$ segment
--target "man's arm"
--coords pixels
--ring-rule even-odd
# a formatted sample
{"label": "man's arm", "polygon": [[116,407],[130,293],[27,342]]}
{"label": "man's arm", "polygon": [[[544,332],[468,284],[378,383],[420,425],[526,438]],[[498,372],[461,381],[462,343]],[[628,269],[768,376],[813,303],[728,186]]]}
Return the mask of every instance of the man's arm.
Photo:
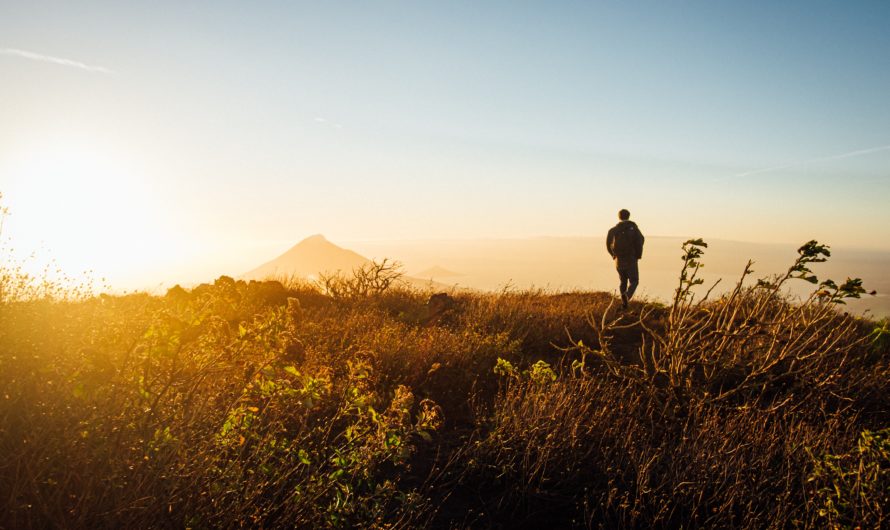
{"label": "man's arm", "polygon": [[641,259],[642,257],[644,243],[645,239],[642,233],[638,228],[637,232],[638,236],[637,253],[637,259]]}
{"label": "man's arm", "polygon": [[606,241],[606,245],[607,251],[611,257],[615,257],[612,250],[615,229],[613,228],[608,231]]}

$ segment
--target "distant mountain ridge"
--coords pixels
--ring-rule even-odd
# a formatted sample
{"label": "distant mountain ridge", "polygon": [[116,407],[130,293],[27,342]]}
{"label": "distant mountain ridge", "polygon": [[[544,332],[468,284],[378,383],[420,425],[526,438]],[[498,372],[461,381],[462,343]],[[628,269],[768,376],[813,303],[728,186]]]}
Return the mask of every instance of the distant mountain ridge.
{"label": "distant mountain ridge", "polygon": [[[341,272],[347,275],[355,270],[373,261],[351,250],[343,248],[329,241],[322,234],[316,234],[301,241],[279,256],[242,275],[241,278],[247,280],[263,280],[294,276],[306,279],[316,279],[320,274]],[[401,276],[403,280],[414,287],[422,289],[445,289],[452,286],[431,280],[430,276],[424,277]]]}
{"label": "distant mountain ridge", "polygon": [[330,242],[322,234],[316,234],[301,241],[281,255],[242,275],[246,279],[265,279],[282,276],[297,276],[305,278],[317,277],[321,273],[341,271],[347,273],[370,262],[370,260],[355,252],[338,246]]}
{"label": "distant mountain ridge", "polygon": [[[414,271],[430,264],[437,265],[403,277],[408,284],[421,289],[449,290],[456,287],[483,290],[496,290],[508,285],[524,288],[544,287],[548,289],[610,291],[615,289],[617,281],[614,265],[605,250],[604,237],[586,237],[390,242],[353,242],[348,245],[359,252],[335,245],[321,235],[314,235],[301,241],[279,256],[242,275],[243,279],[266,279],[292,276],[311,280],[323,273],[341,272],[348,277],[353,270],[372,262],[364,256],[386,256],[401,262]],[[755,259],[757,277],[784,271],[795,258],[795,246],[738,242],[713,239],[702,260],[707,265],[700,276],[709,284],[723,278],[714,295],[734,284],[747,259]],[[861,277],[868,290],[877,289],[879,296],[850,301],[847,308],[857,313],[867,309],[879,317],[890,316],[890,278],[886,275],[890,267],[890,253],[859,251],[837,248],[829,261],[814,268],[820,278]],[[643,259],[640,263],[641,277],[641,295],[669,301],[676,287],[683,237],[647,237]],[[805,282],[793,282],[790,286],[798,296],[807,294],[810,285]]]}

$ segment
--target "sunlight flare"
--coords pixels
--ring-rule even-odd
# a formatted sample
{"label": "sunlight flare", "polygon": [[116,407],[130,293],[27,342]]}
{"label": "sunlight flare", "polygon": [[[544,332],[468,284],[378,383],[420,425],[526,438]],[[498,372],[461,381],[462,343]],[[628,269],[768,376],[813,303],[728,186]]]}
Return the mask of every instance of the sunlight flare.
{"label": "sunlight flare", "polygon": [[6,198],[12,213],[5,230],[19,250],[36,251],[70,271],[95,270],[100,273],[119,275],[136,256],[142,262],[158,260],[153,251],[162,241],[163,222],[159,222],[158,203],[146,180],[126,158],[96,143],[77,139],[66,140],[40,144],[19,153],[11,163],[5,164]]}

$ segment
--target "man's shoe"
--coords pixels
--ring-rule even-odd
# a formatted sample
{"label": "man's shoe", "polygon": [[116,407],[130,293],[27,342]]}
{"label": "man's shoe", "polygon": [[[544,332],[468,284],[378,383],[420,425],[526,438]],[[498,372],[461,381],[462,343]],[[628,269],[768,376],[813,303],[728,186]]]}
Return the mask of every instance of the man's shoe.
{"label": "man's shoe", "polygon": [[622,294],[621,297],[622,303],[622,307],[623,309],[627,309],[628,307],[628,297],[624,294]]}

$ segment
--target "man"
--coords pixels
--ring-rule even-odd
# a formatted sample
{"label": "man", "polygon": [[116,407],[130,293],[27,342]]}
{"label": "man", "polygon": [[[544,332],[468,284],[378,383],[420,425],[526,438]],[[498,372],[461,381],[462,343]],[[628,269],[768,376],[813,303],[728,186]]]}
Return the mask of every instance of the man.
{"label": "man", "polygon": [[629,220],[630,211],[623,209],[618,212],[619,223],[609,230],[606,242],[608,252],[615,261],[620,281],[619,288],[623,307],[625,310],[639,283],[638,261],[642,256],[644,237],[635,223]]}

